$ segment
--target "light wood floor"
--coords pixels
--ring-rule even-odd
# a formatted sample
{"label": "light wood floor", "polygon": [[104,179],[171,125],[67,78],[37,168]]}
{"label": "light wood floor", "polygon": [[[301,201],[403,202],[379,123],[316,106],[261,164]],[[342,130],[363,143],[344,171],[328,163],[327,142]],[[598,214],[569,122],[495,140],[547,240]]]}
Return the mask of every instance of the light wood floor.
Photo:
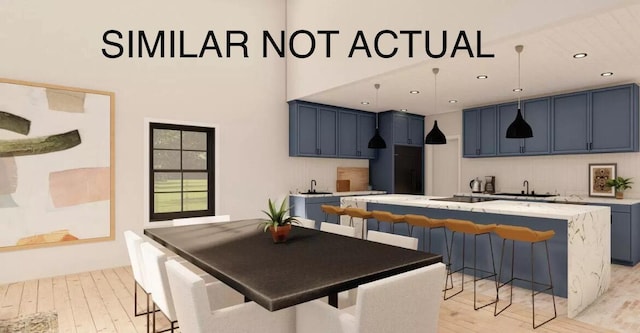
{"label": "light wood floor", "polygon": [[[0,286],[0,321],[38,312],[56,311],[58,315],[59,332],[146,332],[146,321],[144,316],[133,317],[133,279],[130,267],[117,268],[9,284]],[[439,332],[534,332],[531,326],[531,308],[523,304],[515,304],[499,316],[494,317],[492,306],[477,311],[473,311],[473,297],[471,285],[468,285],[463,293],[442,303]],[[535,332],[552,332],[556,333],[567,332],[615,332],[603,328],[594,326],[570,319],[560,313],[558,318],[535,330]],[[162,320],[158,325],[165,328],[168,321]],[[144,309],[144,298],[139,296],[139,303]]]}

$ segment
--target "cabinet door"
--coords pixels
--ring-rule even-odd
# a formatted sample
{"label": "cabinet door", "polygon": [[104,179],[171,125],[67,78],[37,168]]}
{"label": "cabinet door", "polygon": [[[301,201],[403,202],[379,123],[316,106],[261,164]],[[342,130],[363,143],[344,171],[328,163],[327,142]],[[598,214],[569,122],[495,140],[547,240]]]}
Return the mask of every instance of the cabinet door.
{"label": "cabinet door", "polygon": [[631,215],[628,213],[612,212],[611,213],[611,258],[616,260],[627,261],[631,261]]}
{"label": "cabinet door", "polygon": [[298,105],[297,113],[298,113],[297,135],[298,137],[297,141],[298,145],[298,155],[307,156],[317,156],[318,152],[317,113],[317,108],[303,105]]}
{"label": "cabinet door", "polygon": [[478,145],[479,135],[478,131],[479,127],[479,119],[478,114],[479,114],[478,110],[464,110],[463,113],[463,157],[474,157],[478,155]]}
{"label": "cabinet door", "polygon": [[480,114],[480,127],[478,131],[480,135],[479,150],[479,155],[484,156],[491,156],[496,155],[496,151],[497,141],[496,135],[497,131],[496,126],[497,123],[496,118],[496,107],[494,106],[479,109]]}
{"label": "cabinet door", "polygon": [[322,156],[337,156],[337,121],[338,115],[336,109],[318,108],[318,147],[319,149],[318,154]]}
{"label": "cabinet door", "polygon": [[398,114],[393,114],[393,129],[394,143],[404,145],[409,144],[409,120],[406,115]]}
{"label": "cabinet door", "polygon": [[409,139],[408,144],[416,146],[420,146],[424,145],[425,136],[424,135],[424,119],[420,117],[408,116],[409,135]]}
{"label": "cabinet door", "polygon": [[354,112],[340,111],[339,116],[339,132],[338,136],[339,146],[339,156],[341,157],[358,158],[358,114]]}
{"label": "cabinet door", "polygon": [[550,150],[549,139],[549,98],[544,98],[535,100],[523,101],[522,106],[523,114],[526,121],[532,128],[533,133],[533,137],[524,139],[523,154],[548,154]]}
{"label": "cabinet door", "polygon": [[499,131],[498,144],[498,155],[504,156],[509,155],[521,155],[524,143],[523,139],[518,139],[506,138],[506,132],[511,123],[515,120],[517,113],[517,103],[510,103],[508,104],[500,105],[497,107]]}
{"label": "cabinet door", "polygon": [[552,153],[576,153],[588,151],[588,92],[558,96],[552,98]]}
{"label": "cabinet door", "polygon": [[590,150],[594,152],[633,151],[634,147],[634,140],[638,138],[633,134],[636,120],[632,105],[632,91],[631,86],[618,87],[593,91],[591,95],[591,133]]}
{"label": "cabinet door", "polygon": [[368,149],[368,143],[375,133],[375,115],[369,114],[358,114],[358,121],[358,157],[372,159],[376,157],[376,153],[375,149]]}

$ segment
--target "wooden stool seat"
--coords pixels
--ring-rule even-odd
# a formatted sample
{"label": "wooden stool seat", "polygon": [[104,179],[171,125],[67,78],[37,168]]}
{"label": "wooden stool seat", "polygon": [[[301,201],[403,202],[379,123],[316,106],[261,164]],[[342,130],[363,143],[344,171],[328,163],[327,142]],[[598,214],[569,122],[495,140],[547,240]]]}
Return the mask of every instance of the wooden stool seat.
{"label": "wooden stool seat", "polygon": [[345,209],[341,207],[337,206],[329,205],[321,205],[321,210],[327,214],[338,215],[338,216],[343,215],[345,215]]}
{"label": "wooden stool seat", "polygon": [[[405,220],[409,226],[409,230],[410,236],[412,236],[414,227],[423,227],[425,232],[428,227],[429,230],[429,238],[428,252],[432,253],[431,252],[431,237],[432,229],[443,228],[445,227],[445,219],[434,219],[423,215],[407,214],[404,216]],[[445,250],[448,250],[448,246],[447,235],[445,231],[443,231],[445,242]],[[425,251],[427,251],[426,244],[424,247]],[[426,243],[426,237],[424,242]],[[443,252],[443,258],[445,257]]]}
{"label": "wooden stool seat", "polygon": [[496,224],[476,224],[470,221],[465,220],[451,219],[445,220],[445,225],[449,230],[462,233],[476,235],[488,233],[494,231],[496,228]]}
{"label": "wooden stool seat", "polygon": [[373,215],[372,212],[366,211],[365,209],[354,207],[346,207],[348,208],[344,208],[344,213],[349,216],[352,217],[365,219],[372,218]]}
{"label": "wooden stool seat", "polygon": [[555,230],[540,231],[536,231],[526,227],[518,226],[502,225],[498,225],[495,229],[495,233],[504,239],[511,240],[534,243],[551,239],[555,234]]}
{"label": "wooden stool seat", "polygon": [[405,221],[405,215],[401,215],[393,214],[389,212],[385,211],[377,211],[375,210],[371,212],[374,219],[375,219],[381,222],[398,223],[406,222]]}

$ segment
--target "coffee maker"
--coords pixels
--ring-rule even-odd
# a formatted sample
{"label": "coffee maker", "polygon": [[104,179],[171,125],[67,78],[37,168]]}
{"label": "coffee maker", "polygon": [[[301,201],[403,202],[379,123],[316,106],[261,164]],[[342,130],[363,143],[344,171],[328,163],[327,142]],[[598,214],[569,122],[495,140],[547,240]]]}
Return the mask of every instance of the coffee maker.
{"label": "coffee maker", "polygon": [[494,194],[495,192],[496,187],[495,186],[495,176],[485,176],[485,186],[484,193],[490,194]]}

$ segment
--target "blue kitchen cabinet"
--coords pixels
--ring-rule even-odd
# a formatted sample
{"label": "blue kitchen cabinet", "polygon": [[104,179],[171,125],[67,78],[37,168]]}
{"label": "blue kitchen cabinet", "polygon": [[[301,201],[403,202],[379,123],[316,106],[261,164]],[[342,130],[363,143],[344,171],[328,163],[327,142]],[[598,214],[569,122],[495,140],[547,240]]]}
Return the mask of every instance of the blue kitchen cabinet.
{"label": "blue kitchen cabinet", "polygon": [[499,135],[497,156],[522,155],[536,155],[547,154],[550,152],[549,123],[549,98],[541,98],[521,102],[521,109],[524,118],[531,127],[534,135],[532,138],[520,139],[512,139],[506,138],[506,131],[515,118],[517,113],[517,103],[510,103],[497,106]]}
{"label": "blue kitchen cabinet", "polygon": [[371,113],[347,110],[339,110],[338,129],[339,157],[370,159],[375,158],[375,149],[368,149],[368,141],[374,136],[375,130],[375,115]]}
{"label": "blue kitchen cabinet", "polygon": [[638,151],[638,114],[637,110],[638,96],[638,85],[626,85],[595,90],[591,91],[590,137],[589,147],[589,151],[594,153],[605,152],[615,152]]}
{"label": "blue kitchen cabinet", "polygon": [[325,221],[333,223],[338,223],[337,217],[333,215],[328,216],[328,221],[325,213],[321,209],[321,205],[329,205],[340,206],[340,196],[324,196],[312,197],[290,196],[289,197],[290,212],[291,216],[296,216],[309,219],[316,221],[316,227],[319,227],[320,223],[321,222]]}
{"label": "blue kitchen cabinet", "polygon": [[290,119],[289,130],[289,156],[296,156],[325,157],[337,157],[338,153],[338,137],[337,132],[338,124],[338,109],[330,107],[299,101],[294,101],[289,103],[289,115]]}
{"label": "blue kitchen cabinet", "polygon": [[616,212],[612,210],[611,215],[611,257],[613,261],[630,262],[632,261],[631,254],[631,214],[624,212]]}
{"label": "blue kitchen cabinet", "polygon": [[424,117],[405,113],[395,113],[393,116],[393,140],[394,144],[405,145],[420,146],[424,145]]}
{"label": "blue kitchen cabinet", "polygon": [[463,157],[470,157],[496,156],[497,148],[496,150],[497,142],[496,143],[497,125],[496,114],[497,107],[493,105],[491,106],[475,109],[463,110]]}
{"label": "blue kitchen cabinet", "polygon": [[596,153],[619,152],[638,152],[638,86],[634,84],[626,85],[593,90],[577,93],[552,97],[552,135],[553,139],[552,152],[557,154],[568,153]]}
{"label": "blue kitchen cabinet", "polygon": [[589,96],[588,92],[577,93],[557,96],[552,97],[552,153],[584,153],[588,152],[589,145],[588,132],[588,116]]}

